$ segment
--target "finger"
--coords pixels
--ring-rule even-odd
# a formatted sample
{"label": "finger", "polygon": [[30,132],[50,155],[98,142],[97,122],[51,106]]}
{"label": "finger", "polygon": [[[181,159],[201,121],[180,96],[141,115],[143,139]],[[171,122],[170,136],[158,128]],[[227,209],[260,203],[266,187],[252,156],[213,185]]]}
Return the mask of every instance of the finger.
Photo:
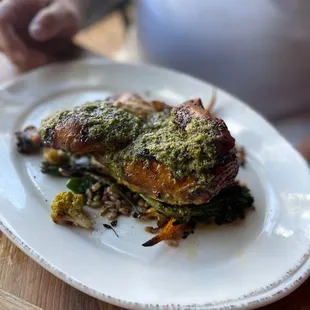
{"label": "finger", "polygon": [[48,61],[46,55],[39,51],[35,50],[29,49],[21,39],[16,33],[12,26],[2,26],[0,32],[0,48],[12,62],[21,68],[27,68],[31,63],[31,67],[38,66],[47,62]]}
{"label": "finger", "polygon": [[27,54],[27,48],[23,41],[19,38],[12,27],[13,26],[2,26],[0,32],[0,47],[3,52],[15,63],[18,65],[22,65],[26,60]]}
{"label": "finger", "polygon": [[78,15],[74,8],[67,5],[65,5],[60,2],[56,2],[44,9],[39,12],[35,17],[31,23],[29,27],[29,33],[32,38],[39,41],[46,41],[58,36],[64,37],[73,35],[77,31],[78,27]]}
{"label": "finger", "polygon": [[16,15],[14,9],[13,10],[14,6],[13,3],[8,1],[2,1],[4,2],[0,2],[0,25],[11,24],[13,23],[11,22],[15,22],[15,19]]}
{"label": "finger", "polygon": [[31,69],[39,67],[48,63],[52,61],[52,59],[47,55],[37,50],[31,49],[28,51],[27,60],[22,68],[20,67],[22,70],[27,71]]}

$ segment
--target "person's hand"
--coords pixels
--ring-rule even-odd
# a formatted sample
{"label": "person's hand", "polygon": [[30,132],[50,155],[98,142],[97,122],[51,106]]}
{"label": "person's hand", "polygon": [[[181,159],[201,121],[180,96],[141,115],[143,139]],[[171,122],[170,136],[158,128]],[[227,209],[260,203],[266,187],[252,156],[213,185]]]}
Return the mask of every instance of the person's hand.
{"label": "person's hand", "polygon": [[81,20],[80,11],[79,0],[4,0],[0,2],[0,50],[15,64],[23,70],[33,68],[47,63],[56,59],[68,56],[71,53],[74,46],[70,40],[79,28],[80,18]]}

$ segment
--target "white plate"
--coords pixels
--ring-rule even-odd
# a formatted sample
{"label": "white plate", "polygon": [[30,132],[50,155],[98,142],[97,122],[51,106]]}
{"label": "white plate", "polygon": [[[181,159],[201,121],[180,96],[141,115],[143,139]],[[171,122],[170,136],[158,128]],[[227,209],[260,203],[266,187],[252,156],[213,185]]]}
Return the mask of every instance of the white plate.
{"label": "white plate", "polygon": [[198,230],[177,248],[172,248],[163,243],[151,248],[145,248],[140,245],[151,237],[143,229],[145,225],[132,218],[122,218],[117,228],[119,238],[101,226],[105,219],[98,219],[97,228],[93,233],[78,229],[55,225],[50,219],[49,205],[56,193],[65,189],[65,181],[40,174],[40,157],[23,157],[16,153],[14,132],[29,124],[38,125],[41,119],[60,108],[82,104],[85,100],[102,99],[109,94],[122,91],[134,91],[148,98],[163,100],[172,104],[179,104],[191,97],[200,97],[207,101],[211,93],[211,87],[205,83],[181,74],[153,67],[111,63],[98,60],[88,60],[46,67],[21,77],[0,90],[0,164],[0,214],[1,228],[8,237],[27,254],[55,275],[78,289],[107,302],[134,309],[204,309],[253,308],[272,302],[289,293],[304,281],[309,272],[310,218],[310,177],[307,165],[290,145],[262,118],[242,103],[219,90],[216,113],[224,119],[238,143],[245,146],[248,154],[248,168],[240,170],[239,179],[248,183],[255,197],[256,211],[249,213],[246,220],[237,224]]}

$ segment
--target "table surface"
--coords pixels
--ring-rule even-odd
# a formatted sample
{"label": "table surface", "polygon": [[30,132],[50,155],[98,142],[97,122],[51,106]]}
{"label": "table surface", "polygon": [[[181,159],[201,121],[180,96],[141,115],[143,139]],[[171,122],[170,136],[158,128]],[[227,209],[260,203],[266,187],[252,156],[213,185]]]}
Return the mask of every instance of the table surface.
{"label": "table surface", "polygon": [[[44,269],[27,256],[12,243],[0,232],[0,310],[4,309],[17,310],[33,310],[37,309],[54,310],[116,310],[121,308],[107,304],[89,296],[71,287]],[[85,48],[94,52],[113,58],[124,42],[124,30],[121,21],[121,17],[115,13],[90,28],[79,33],[75,39],[76,43]],[[279,301],[261,309],[270,310],[276,310],[285,309],[289,310],[306,309],[310,309],[310,278],[298,289],[290,295]],[[4,56],[0,54],[0,84],[13,78],[20,73],[9,62]]]}

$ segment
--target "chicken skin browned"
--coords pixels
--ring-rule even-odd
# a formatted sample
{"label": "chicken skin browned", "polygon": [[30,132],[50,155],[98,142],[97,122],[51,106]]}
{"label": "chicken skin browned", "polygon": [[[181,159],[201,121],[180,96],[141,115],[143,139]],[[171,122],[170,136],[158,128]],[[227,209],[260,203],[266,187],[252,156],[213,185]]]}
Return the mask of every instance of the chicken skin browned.
{"label": "chicken skin browned", "polygon": [[207,202],[234,181],[239,167],[235,151],[235,140],[230,134],[223,120],[213,117],[203,106],[200,99],[189,100],[182,105],[171,110],[166,108],[164,104],[157,102],[147,102],[135,95],[126,94],[116,98],[88,103],[76,108],[59,112],[42,122],[40,130],[43,142],[46,146],[78,154],[91,153],[103,166],[106,172],[133,191],[146,195],[152,198],[169,204],[178,205],[201,204]]}

